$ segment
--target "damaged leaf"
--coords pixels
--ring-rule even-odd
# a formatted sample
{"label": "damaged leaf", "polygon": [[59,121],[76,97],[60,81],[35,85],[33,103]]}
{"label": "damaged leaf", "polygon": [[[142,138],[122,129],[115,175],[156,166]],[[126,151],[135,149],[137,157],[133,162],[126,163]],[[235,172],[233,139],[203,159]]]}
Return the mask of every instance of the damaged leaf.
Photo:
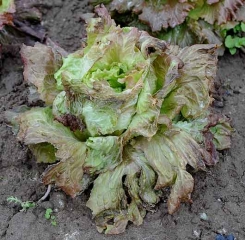
{"label": "damaged leaf", "polygon": [[62,56],[60,52],[53,48],[39,43],[36,43],[34,47],[26,46],[24,45],[21,50],[21,54],[24,64],[25,68],[24,73],[24,78],[29,84],[33,84],[37,89],[37,90],[40,95],[40,97],[47,105],[52,104],[56,96],[60,92],[56,86],[56,81],[54,77],[55,72],[62,66]]}

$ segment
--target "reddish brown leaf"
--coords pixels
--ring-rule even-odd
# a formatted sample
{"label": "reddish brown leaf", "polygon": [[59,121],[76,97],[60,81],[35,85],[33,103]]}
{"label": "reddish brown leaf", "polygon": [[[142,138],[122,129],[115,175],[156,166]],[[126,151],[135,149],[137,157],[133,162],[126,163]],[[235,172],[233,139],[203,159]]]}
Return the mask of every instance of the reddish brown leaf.
{"label": "reddish brown leaf", "polygon": [[184,22],[190,10],[194,7],[194,3],[184,2],[180,2],[175,0],[173,1],[168,0],[166,4],[159,6],[161,7],[156,7],[152,4],[148,3],[142,10],[142,14],[140,16],[139,14],[139,19],[145,22],[151,26],[153,32],[158,31],[159,31],[163,28],[174,27]]}

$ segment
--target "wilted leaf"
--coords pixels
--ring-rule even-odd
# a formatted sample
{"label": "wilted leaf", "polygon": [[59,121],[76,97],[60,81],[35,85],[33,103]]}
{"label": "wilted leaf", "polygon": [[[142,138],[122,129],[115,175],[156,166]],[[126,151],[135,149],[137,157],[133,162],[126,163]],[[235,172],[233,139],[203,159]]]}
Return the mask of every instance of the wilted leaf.
{"label": "wilted leaf", "polygon": [[185,118],[190,119],[196,118],[202,115],[202,113],[206,111],[213,99],[209,95],[209,90],[213,88],[213,83],[216,73],[217,56],[216,51],[217,46],[213,45],[195,45],[181,49],[177,47],[170,47],[170,53],[181,59],[183,61],[184,65],[182,69],[180,69],[180,76],[176,79],[174,88],[165,99],[161,108],[161,113],[168,115],[172,119],[180,112]]}
{"label": "wilted leaf", "polygon": [[202,1],[202,4],[198,7],[191,11],[189,15],[192,18],[197,20],[197,19],[201,18],[211,24],[218,23],[216,24],[220,25],[229,21],[236,19],[236,12],[240,6],[241,7],[244,4],[245,0],[218,0],[220,1],[215,1],[217,2],[213,4],[207,3],[204,2],[206,1]]}
{"label": "wilted leaf", "polygon": [[180,24],[184,22],[186,17],[187,17],[189,12],[194,6],[194,4],[189,1],[167,0],[166,3],[162,4],[157,4],[153,1],[149,3],[145,3],[144,7],[142,8],[142,12],[139,16],[139,19],[146,23],[150,25],[153,32],[162,30],[162,28],[166,29],[169,27],[173,28]]}
{"label": "wilted leaf", "polygon": [[56,81],[54,77],[54,73],[61,67],[62,63],[62,56],[59,52],[52,48],[39,43],[36,43],[34,47],[28,46],[23,45],[21,51],[21,55],[24,62],[24,68],[25,66],[24,74],[24,78],[27,82],[36,86],[42,100],[48,105],[52,104],[55,97],[60,92],[56,86]]}
{"label": "wilted leaf", "polygon": [[[45,174],[43,180],[45,184],[49,184],[55,182],[57,186],[63,189],[68,194],[75,196],[81,189],[81,181],[83,174],[83,169],[82,169],[86,156],[86,147],[85,143],[79,141],[71,131],[60,123],[55,121],[52,115],[52,110],[49,108],[34,108],[20,115],[18,120],[20,127],[17,138],[28,145],[44,143],[49,143],[53,145],[57,151],[55,154],[56,158],[61,161],[61,162],[49,168]],[[38,155],[36,159],[40,159]]]}

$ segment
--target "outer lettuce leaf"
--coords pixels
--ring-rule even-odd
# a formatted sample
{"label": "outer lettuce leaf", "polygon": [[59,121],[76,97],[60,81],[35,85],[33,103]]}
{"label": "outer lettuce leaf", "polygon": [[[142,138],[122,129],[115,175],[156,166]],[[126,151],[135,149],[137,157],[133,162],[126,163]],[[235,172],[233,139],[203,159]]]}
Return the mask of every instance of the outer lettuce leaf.
{"label": "outer lettuce leaf", "polygon": [[211,133],[214,135],[214,139],[213,141],[215,146],[217,150],[221,150],[228,149],[231,147],[231,133],[233,130],[229,124],[230,123],[224,122],[222,122],[211,128],[210,129]]}
{"label": "outer lettuce leaf", "polygon": [[62,56],[59,52],[52,48],[39,43],[36,43],[34,47],[31,47],[23,45],[21,51],[21,55],[24,62],[24,78],[27,82],[36,86],[41,99],[48,105],[52,104],[54,99],[59,92],[56,87],[56,81],[54,78],[54,73],[61,67],[62,63]]}
{"label": "outer lettuce leaf", "polygon": [[173,122],[173,127],[174,126],[183,130],[191,135],[198,143],[202,143],[204,142],[204,138],[202,133],[205,128],[208,124],[208,119],[207,117],[203,117],[205,118],[196,119],[192,121],[178,121],[174,123]]}
{"label": "outer lettuce leaf", "polygon": [[174,131],[166,132],[165,134],[157,133],[149,142],[145,139],[140,139],[135,146],[143,151],[150,165],[158,175],[158,178],[154,189],[159,189],[173,185],[168,202],[168,207],[169,213],[175,212],[181,202],[190,201],[190,195],[193,189],[194,181],[191,175],[185,169],[187,164],[191,165],[195,169],[204,169],[206,164],[200,159],[204,159],[208,154],[190,135],[183,131],[177,129]]}
{"label": "outer lettuce leaf", "polygon": [[219,47],[217,51],[220,56],[224,54],[225,49],[224,46],[222,46],[224,40],[222,36],[220,27],[210,24],[202,20],[199,20],[197,21],[189,19],[188,22],[188,26],[190,30],[191,31],[195,34],[198,40],[195,42],[204,43],[209,43],[218,45]]}
{"label": "outer lettuce leaf", "polygon": [[205,157],[205,164],[210,166],[216,164],[218,161],[218,155],[217,150],[222,150],[227,149],[231,147],[231,135],[234,129],[231,127],[229,119],[228,119],[222,115],[218,114],[212,113],[207,112],[206,117],[205,115],[201,118],[190,121],[179,121],[173,124],[175,126],[183,130],[192,136],[194,140],[205,146],[206,151],[210,154]]}
{"label": "outer lettuce leaf", "polygon": [[188,48],[180,49],[177,47],[171,47],[170,52],[175,55],[183,61],[184,65],[180,72],[181,72],[180,78],[176,79],[174,88],[165,99],[161,109],[161,113],[165,114],[172,119],[181,112],[181,113],[185,118],[190,119],[196,118],[202,115],[202,113],[206,111],[213,99],[209,95],[209,90],[212,89],[212,85],[216,74],[216,62],[217,64],[216,45],[194,45]]}
{"label": "outer lettuce leaf", "polygon": [[237,10],[235,19],[233,19],[239,22],[240,21],[241,22],[245,22],[245,5],[242,6],[242,7]]}
{"label": "outer lettuce leaf", "polygon": [[[86,156],[86,147],[85,143],[79,141],[70,130],[54,120],[52,114],[52,110],[49,108],[34,108],[24,113],[19,116],[20,129],[18,133],[18,139],[29,145],[44,143],[48,142],[54,146],[57,150],[55,154],[56,158],[61,162],[49,168],[45,175],[43,180],[45,184],[55,182],[57,186],[63,189],[68,195],[75,196],[81,189],[81,181],[83,174],[83,169],[82,169]],[[34,152],[38,153],[38,149],[35,146]],[[39,162],[44,156],[38,156]],[[41,150],[39,154],[43,154]]]}
{"label": "outer lettuce leaf", "polygon": [[99,175],[94,182],[94,185],[90,198],[87,203],[87,206],[91,208],[93,212],[92,212],[94,216],[95,216],[105,210],[112,209],[118,209],[118,210],[122,209],[126,207],[126,197],[125,193],[123,189],[122,178],[124,171],[123,165],[122,165],[118,167],[113,171],[108,171]]}
{"label": "outer lettuce leaf", "polygon": [[137,12],[142,8],[142,4],[145,2],[142,0],[133,0],[129,2],[126,0],[120,0],[122,1],[114,0],[90,0],[90,2],[94,5],[96,5],[100,3],[107,4],[108,7],[110,11],[114,11],[115,10],[119,12],[120,13],[124,13],[124,12],[132,10],[133,12]]}
{"label": "outer lettuce leaf", "polygon": [[205,128],[209,130],[213,137],[212,141],[214,145],[217,150],[223,150],[227,149],[231,147],[231,135],[234,130],[231,126],[230,124],[230,120],[227,117],[220,115],[211,114],[209,117],[209,123]]}
{"label": "outer lettuce leaf", "polygon": [[161,39],[162,39],[174,45],[177,45],[183,48],[183,47],[190,46],[196,43],[197,41],[197,37],[189,27],[187,23],[186,22],[182,24],[177,26],[172,29],[167,30],[169,31],[164,31],[160,32],[157,36]]}
{"label": "outer lettuce leaf", "polygon": [[162,30],[162,28],[166,29],[169,27],[173,28],[180,24],[184,22],[186,17],[187,17],[190,10],[194,7],[194,3],[190,1],[166,0],[164,4],[156,4],[157,1],[150,1],[149,3],[145,3],[144,7],[142,8],[142,12],[139,16],[139,19],[148,24],[149,24],[153,32],[154,32]]}
{"label": "outer lettuce leaf", "polygon": [[221,47],[218,49],[218,53],[219,55],[223,55],[224,51],[224,47],[222,47],[223,39],[220,33],[220,30],[216,29],[215,26],[208,23],[202,20],[198,20],[188,19],[183,24],[176,26],[176,27],[165,32],[164,31],[160,32],[157,36],[161,39],[162,39],[172,44],[177,45],[183,48],[187,46],[190,46],[195,44],[196,43],[209,43],[216,44]]}
{"label": "outer lettuce leaf", "polygon": [[56,158],[55,154],[56,150],[53,145],[43,142],[45,143],[41,143],[33,145],[29,145],[29,147],[33,154],[36,158],[38,163],[52,163],[56,162]]}
{"label": "outer lettuce leaf", "polygon": [[244,1],[245,0],[218,0],[220,1],[215,1],[215,3],[213,3],[214,1],[209,2],[201,1],[202,3],[197,7],[189,13],[189,17],[190,17],[197,20],[197,19],[201,18],[211,24],[218,23],[216,24],[220,25],[236,18],[236,13],[237,9],[243,5]]}
{"label": "outer lettuce leaf", "polygon": [[[93,216],[96,216],[96,223],[98,231],[102,232],[104,229],[106,234],[118,234],[124,232],[128,222],[128,220],[123,211],[126,207],[127,202],[127,198],[123,186],[122,179],[124,171],[123,165],[119,165],[114,171],[108,171],[104,173],[100,174],[94,182],[94,186],[89,199],[87,205],[92,211]],[[112,219],[114,219],[114,225],[106,223]]]}
{"label": "outer lettuce leaf", "polygon": [[4,114],[4,120],[8,125],[12,127],[12,132],[16,135],[18,133],[20,125],[18,121],[19,116],[20,114],[25,112],[31,109],[25,105],[21,105],[19,106],[13,108],[13,109],[5,111]]}
{"label": "outer lettuce leaf", "polygon": [[[145,210],[143,207],[143,201],[147,204],[155,204],[160,200],[153,189],[155,182],[155,172],[149,167],[143,154],[137,151],[128,145],[124,150],[123,155],[123,162],[113,170],[100,174],[94,183],[94,187],[87,203],[87,206],[92,209],[97,226],[99,232],[105,231],[106,234],[118,234],[124,232],[129,220],[135,224],[138,225],[142,224],[145,214]],[[126,176],[124,185],[123,183],[123,176]],[[128,193],[128,197],[126,197],[126,192]]]}

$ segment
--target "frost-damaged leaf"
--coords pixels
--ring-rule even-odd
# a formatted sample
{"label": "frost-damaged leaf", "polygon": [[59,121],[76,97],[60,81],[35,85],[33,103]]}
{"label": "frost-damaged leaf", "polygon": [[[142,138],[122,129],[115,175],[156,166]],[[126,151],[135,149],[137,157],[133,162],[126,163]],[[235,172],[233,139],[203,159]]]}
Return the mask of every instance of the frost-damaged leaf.
{"label": "frost-damaged leaf", "polygon": [[177,26],[172,29],[169,29],[169,30],[165,32],[165,31],[160,32],[157,36],[161,39],[162,39],[174,45],[177,45],[183,48],[183,47],[190,46],[196,43],[197,39],[197,37],[192,31],[189,27],[186,22],[182,24]]}
{"label": "frost-damaged leaf", "polygon": [[231,147],[231,135],[234,130],[231,126],[230,124],[230,120],[226,117],[218,114],[210,114],[208,120],[208,125],[206,126],[204,131],[206,132],[210,132],[211,135],[212,133],[212,138],[211,140],[217,150],[223,150],[227,149]]}
{"label": "frost-damaged leaf", "polygon": [[44,45],[37,42],[34,47],[28,46],[23,45],[21,51],[21,55],[24,62],[24,78],[27,82],[36,86],[41,99],[48,105],[52,104],[55,97],[60,92],[57,88],[56,81],[54,77],[54,73],[61,67],[62,63],[62,56],[60,52],[53,48]]}
{"label": "frost-damaged leaf", "polygon": [[201,20],[196,21],[191,19],[189,19],[188,22],[188,27],[191,32],[195,34],[195,35],[198,40],[195,41],[195,43],[206,43],[215,44],[219,47],[217,51],[218,55],[223,55],[225,50],[224,46],[222,46],[224,40],[221,34],[221,33],[220,29],[215,27],[215,25],[210,24],[205,21]]}
{"label": "frost-damaged leaf", "polygon": [[[119,165],[116,169],[112,171],[108,171],[99,175],[94,182],[94,186],[91,192],[90,197],[86,205],[91,209],[94,217],[96,216],[96,222],[99,227],[98,231],[99,230],[103,231],[105,229],[107,234],[111,233],[114,234],[118,234],[125,231],[126,226],[128,221],[126,216],[121,212],[126,209],[127,199],[125,192],[123,188],[122,178],[124,173],[124,165]],[[114,219],[114,225],[107,224],[107,220],[112,220],[110,219]]]}
{"label": "frost-damaged leaf", "polygon": [[6,25],[13,25],[13,13],[15,13],[15,9],[14,0],[1,0],[0,3],[0,30],[2,30],[3,26]]}
{"label": "frost-damaged leaf", "polygon": [[20,114],[25,112],[31,109],[25,105],[21,105],[19,106],[13,108],[13,109],[5,111],[3,115],[4,115],[4,119],[5,123],[12,127],[12,132],[15,134],[17,134],[19,130],[19,125],[18,118]]}
{"label": "frost-damaged leaf", "polygon": [[210,166],[215,165],[218,161],[218,155],[217,150],[222,150],[227,149],[231,147],[231,135],[234,129],[230,125],[230,120],[224,116],[219,114],[207,112],[202,118],[198,118],[194,120],[190,121],[179,121],[173,124],[179,128],[190,134],[196,141],[204,146],[205,150],[209,153],[204,160],[206,165]]}
{"label": "frost-damaged leaf", "polygon": [[52,145],[48,143],[38,143],[40,144],[30,145],[29,146],[29,147],[33,154],[36,158],[38,163],[52,163],[56,162],[56,158],[55,154],[56,150],[53,145]]}
{"label": "frost-damaged leaf", "polygon": [[220,25],[229,21],[236,19],[236,13],[239,8],[243,5],[245,1],[243,0],[218,0],[220,1],[216,1],[216,3],[212,3],[215,1],[211,1],[210,3],[204,1],[200,1],[199,6],[198,6],[189,13],[189,17],[190,17],[197,20],[197,19],[201,18],[211,24],[218,23],[216,24]]}
{"label": "frost-damaged leaf", "polygon": [[[179,128],[175,127],[169,131],[161,133],[160,132],[153,136],[150,141],[145,138],[137,138],[131,143],[133,147],[128,146],[124,148],[123,157],[123,162],[113,170],[100,174],[96,180],[89,200],[87,206],[92,209],[99,232],[104,230],[108,234],[117,234],[124,230],[129,220],[137,224],[141,224],[145,213],[143,208],[144,204],[153,206],[159,201],[158,190],[172,185],[171,193],[168,202],[169,214],[175,212],[181,203],[191,201],[190,195],[193,190],[194,182],[193,178],[186,170],[187,163],[196,170],[200,169],[205,170],[205,162],[210,161],[211,155],[194,140],[190,134]],[[203,121],[200,121],[200,125],[196,132],[201,135],[204,128]],[[101,187],[103,184],[109,188],[109,194],[107,189]],[[122,182],[125,175],[125,188]]]}
{"label": "frost-damaged leaf", "polygon": [[176,79],[174,88],[165,99],[161,109],[161,113],[165,114],[172,119],[180,112],[186,118],[196,118],[202,115],[202,113],[206,111],[213,99],[209,95],[209,90],[213,88],[213,83],[216,73],[217,58],[216,49],[217,47],[214,45],[193,45],[193,46],[180,49],[177,47],[170,47],[170,53],[182,60],[184,64],[183,68],[179,70],[180,74],[180,77]]}
{"label": "frost-damaged leaf", "polygon": [[107,4],[108,9],[113,12],[116,11],[120,13],[124,13],[130,11],[136,14],[140,14],[139,19],[143,22],[147,24],[151,27],[152,32],[156,32],[169,27],[173,28],[178,25],[184,22],[186,17],[187,17],[190,10],[193,9],[195,1],[189,1],[171,0],[161,1],[153,0],[149,1],[137,0],[130,1],[122,0],[103,1],[97,0],[90,1],[94,4],[102,3]]}
{"label": "frost-damaged leaf", "polygon": [[[156,179],[155,174],[147,162],[142,152],[138,152],[128,145],[124,150],[123,155],[123,162],[114,169],[99,175],[95,181],[94,186],[87,204],[88,207],[92,209],[95,219],[98,231],[105,231],[106,234],[118,234],[124,232],[129,220],[130,221],[137,225],[142,224],[146,212],[143,206],[143,200],[145,204],[154,205],[160,200],[155,192],[154,187]],[[125,176],[125,181],[123,184],[123,176]]]}
{"label": "frost-damaged leaf", "polygon": [[[49,184],[53,182],[59,187],[63,189],[68,195],[74,196],[81,191],[81,182],[83,174],[83,169],[82,169],[86,156],[86,147],[85,143],[79,141],[72,132],[61,124],[54,120],[51,108],[34,108],[20,115],[18,120],[20,127],[18,134],[18,139],[29,145],[44,143],[49,143],[53,145],[56,150],[55,157],[61,161],[57,164],[50,167],[46,172],[43,179],[45,184]],[[42,156],[38,156],[37,158],[41,162]],[[37,146],[34,152],[38,153]],[[42,155],[42,151],[38,152]]]}
{"label": "frost-damaged leaf", "polygon": [[237,10],[235,19],[233,20],[239,21],[244,23],[245,21],[245,5],[242,6],[242,7]]}
{"label": "frost-damaged leaf", "polygon": [[142,5],[144,4],[144,0],[134,0],[130,1],[126,0],[90,0],[90,4],[91,2],[94,6],[95,5],[102,3],[106,5],[108,7],[110,11],[114,11],[115,10],[119,12],[119,13],[123,13],[132,10],[133,12],[137,12],[141,11],[142,7],[143,7]]}
{"label": "frost-damaged leaf", "polygon": [[152,31],[154,32],[162,30],[162,28],[166,29],[169,27],[173,28],[178,25],[184,22],[186,17],[187,17],[190,10],[194,8],[194,4],[190,1],[166,0],[164,4],[156,3],[158,1],[151,1],[148,3],[146,2],[144,8],[143,6],[142,12],[139,16],[139,19],[147,23],[151,26]]}
{"label": "frost-damaged leaf", "polygon": [[176,128],[165,133],[157,133],[149,142],[145,139],[140,139],[136,144],[136,148],[141,149],[144,153],[149,164],[154,170],[158,176],[155,189],[161,189],[168,186],[172,186],[170,196],[168,202],[168,210],[171,214],[175,212],[179,206],[181,202],[186,202],[191,201],[190,195],[193,190],[194,182],[193,178],[186,170],[186,165],[189,164],[195,169],[205,169],[205,164],[204,162],[209,155],[189,134],[182,130]]}
{"label": "frost-damaged leaf", "polygon": [[106,171],[114,169],[121,162],[122,154],[122,142],[120,138],[115,136],[109,136],[105,137],[91,137],[86,141],[86,145],[88,149],[88,155],[85,162],[84,166],[84,170],[89,173],[92,174],[96,172],[97,173]]}
{"label": "frost-damaged leaf", "polygon": [[[196,44],[194,43],[216,44],[220,46],[222,45],[223,41],[223,39],[220,34],[220,31],[215,29],[215,26],[208,23],[202,20],[198,20],[188,19],[183,24],[179,25],[172,29],[168,29],[165,33],[165,31],[160,32],[157,36],[161,39],[162,39],[172,44],[177,45],[183,48],[187,46],[190,46]],[[218,50],[219,55],[223,55],[224,51],[224,47],[220,47]]]}
{"label": "frost-damaged leaf", "polygon": [[215,146],[217,150],[221,150],[228,149],[231,147],[231,133],[233,132],[233,128],[225,121],[220,123],[219,123],[215,126],[211,128],[210,129],[211,133],[215,136],[214,137],[213,141]]}

